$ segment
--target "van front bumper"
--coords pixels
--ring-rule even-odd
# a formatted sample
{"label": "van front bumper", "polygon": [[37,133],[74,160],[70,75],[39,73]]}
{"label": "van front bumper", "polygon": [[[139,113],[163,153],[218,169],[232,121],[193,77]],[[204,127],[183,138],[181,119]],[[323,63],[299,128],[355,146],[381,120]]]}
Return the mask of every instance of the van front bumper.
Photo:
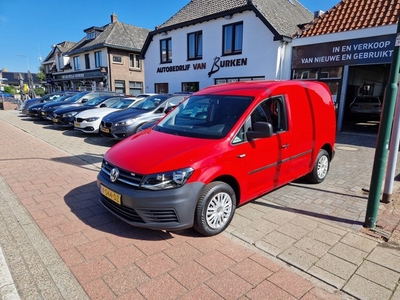
{"label": "van front bumper", "polygon": [[204,186],[202,182],[197,182],[186,184],[180,188],[156,191],[138,189],[122,184],[111,183],[108,176],[105,176],[103,172],[100,172],[97,178],[97,184],[100,190],[102,185],[115,195],[119,196],[120,204],[112,200],[111,197],[106,196],[100,191],[100,201],[105,208],[124,221],[134,226],[151,229],[175,231],[193,227],[196,206],[200,193]]}

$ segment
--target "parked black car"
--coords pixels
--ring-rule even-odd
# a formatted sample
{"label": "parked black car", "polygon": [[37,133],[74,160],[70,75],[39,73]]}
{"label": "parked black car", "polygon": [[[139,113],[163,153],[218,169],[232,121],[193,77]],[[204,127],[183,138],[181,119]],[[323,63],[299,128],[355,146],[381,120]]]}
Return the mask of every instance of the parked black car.
{"label": "parked black car", "polygon": [[59,104],[74,96],[71,94],[66,94],[62,96],[54,99],[50,101],[46,101],[34,104],[29,106],[27,115],[31,117],[37,117],[41,118],[42,114],[43,113],[41,113],[44,106],[48,104]]}
{"label": "parked black car", "polygon": [[106,91],[84,91],[86,92],[81,92],[62,103],[59,102],[55,103],[49,103],[45,105],[42,109],[42,118],[53,121],[53,114],[55,110],[62,107],[66,107],[79,106],[85,103],[94,98],[101,96],[121,96],[124,94],[114,92]]}
{"label": "parked black car", "polygon": [[85,110],[90,109],[102,107],[107,107],[120,100],[127,97],[121,94],[121,96],[109,95],[105,95],[94,98],[81,105],[77,106],[68,106],[56,109],[53,114],[53,121],[54,125],[62,127],[74,127],[74,118],[76,114]]}
{"label": "parked black car", "polygon": [[33,99],[26,100],[21,111],[22,114],[28,115],[29,113],[28,108],[29,110],[29,107],[35,104],[46,102],[50,102],[54,100],[55,99],[67,94],[73,95],[77,93],[78,92],[62,91],[60,92],[56,92],[47,94],[42,97]]}

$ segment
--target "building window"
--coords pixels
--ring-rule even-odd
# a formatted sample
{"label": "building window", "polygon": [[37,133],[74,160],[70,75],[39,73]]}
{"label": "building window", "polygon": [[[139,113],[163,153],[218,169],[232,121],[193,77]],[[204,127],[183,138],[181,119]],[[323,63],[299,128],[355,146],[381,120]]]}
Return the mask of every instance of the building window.
{"label": "building window", "polygon": [[126,94],[125,93],[125,81],[121,80],[115,80],[114,84],[115,86],[115,92],[120,93]]}
{"label": "building window", "polygon": [[136,96],[142,93],[143,91],[143,83],[141,82],[131,82],[130,80],[129,85],[129,94],[135,96]]}
{"label": "building window", "polygon": [[116,56],[114,55],[112,59],[113,61],[113,63],[122,64],[123,64],[123,60],[122,56]]}
{"label": "building window", "polygon": [[89,40],[93,40],[95,37],[95,32],[93,31],[89,31],[91,32],[87,32],[87,34],[86,39]]}
{"label": "building window", "polygon": [[155,93],[163,94],[164,93],[168,93],[168,83],[155,83]]}
{"label": "building window", "polygon": [[86,69],[90,69],[90,59],[89,54],[85,54],[85,67]]}
{"label": "building window", "polygon": [[58,69],[61,70],[63,66],[62,63],[62,55],[59,51],[59,53],[57,53],[57,57]]}
{"label": "building window", "polygon": [[255,76],[253,77],[240,77],[222,78],[218,78],[214,80],[214,83],[217,84],[221,84],[230,82],[245,81],[250,81],[265,80],[265,76]]}
{"label": "building window", "polygon": [[130,53],[129,56],[129,61],[130,59],[129,66],[130,68],[137,69],[141,69],[141,63],[139,58],[139,54],[134,54]]}
{"label": "building window", "polygon": [[189,33],[187,37],[188,47],[187,46],[188,52],[188,60],[201,59],[202,59],[202,31],[197,31],[199,32]]}
{"label": "building window", "polygon": [[160,40],[160,49],[161,63],[168,63],[172,62],[172,40],[173,39],[170,38],[166,39]]}
{"label": "building window", "polygon": [[242,52],[243,30],[243,23],[241,22],[239,23],[231,24],[223,26],[223,55],[241,54]]}
{"label": "building window", "polygon": [[80,64],[79,56],[74,56],[76,57],[73,57],[74,66],[74,70],[77,71],[81,69]]}
{"label": "building window", "polygon": [[195,92],[199,91],[199,82],[183,82],[182,85],[182,92]]}
{"label": "building window", "polygon": [[101,51],[97,51],[93,54],[95,54],[95,68],[100,68],[102,66]]}

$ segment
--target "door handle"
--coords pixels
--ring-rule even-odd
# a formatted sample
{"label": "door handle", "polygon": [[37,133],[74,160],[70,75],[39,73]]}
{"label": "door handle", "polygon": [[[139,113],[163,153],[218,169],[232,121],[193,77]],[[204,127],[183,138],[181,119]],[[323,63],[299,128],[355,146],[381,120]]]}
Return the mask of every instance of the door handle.
{"label": "door handle", "polygon": [[285,149],[290,145],[288,144],[284,144],[286,145],[283,145],[280,147]]}
{"label": "door handle", "polygon": [[243,158],[247,155],[245,154],[241,154],[236,157],[240,158]]}

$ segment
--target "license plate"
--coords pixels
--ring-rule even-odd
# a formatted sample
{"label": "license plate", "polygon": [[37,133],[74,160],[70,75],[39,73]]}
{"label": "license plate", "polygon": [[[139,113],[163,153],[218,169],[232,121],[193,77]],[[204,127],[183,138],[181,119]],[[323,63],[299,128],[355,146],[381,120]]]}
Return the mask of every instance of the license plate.
{"label": "license plate", "polygon": [[110,129],[102,127],[101,130],[102,132],[109,133],[110,131]]}
{"label": "license plate", "polygon": [[75,122],[74,125],[76,127],[80,127],[82,125],[79,123]]}
{"label": "license plate", "polygon": [[102,185],[100,185],[100,190],[101,194],[105,196],[116,203],[120,205],[121,205],[121,195],[113,191]]}
{"label": "license plate", "polygon": [[56,118],[54,118],[53,121],[54,123],[58,123],[56,122],[60,121]]}

